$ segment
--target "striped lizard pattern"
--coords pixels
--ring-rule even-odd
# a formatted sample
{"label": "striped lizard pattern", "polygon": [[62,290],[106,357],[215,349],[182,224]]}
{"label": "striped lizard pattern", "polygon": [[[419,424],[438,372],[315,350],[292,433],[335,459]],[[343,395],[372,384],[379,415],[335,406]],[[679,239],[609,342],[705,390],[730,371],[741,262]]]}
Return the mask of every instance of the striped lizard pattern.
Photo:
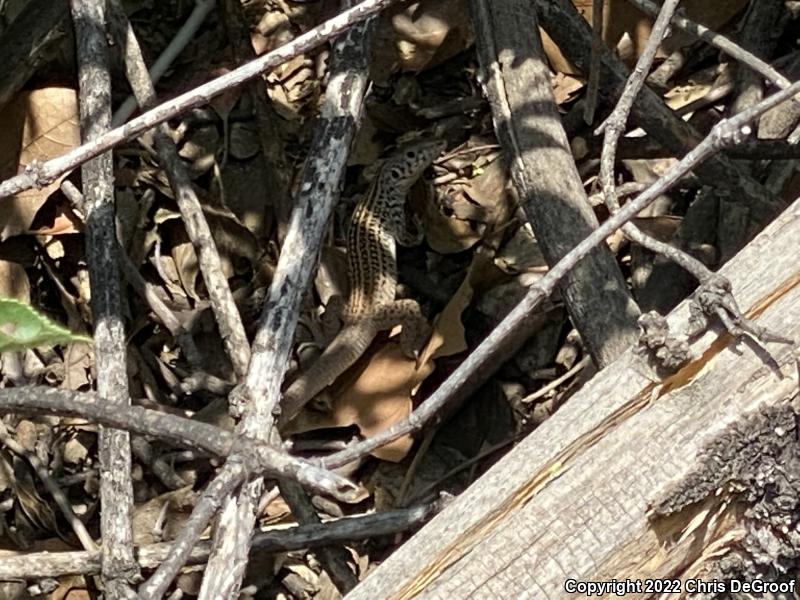
{"label": "striped lizard pattern", "polygon": [[445,148],[444,141],[423,141],[404,147],[383,162],[374,181],[354,210],[347,234],[348,277],[350,288],[342,316],[343,327],[319,358],[289,386],[284,395],[278,424],[283,425],[293,418],[302,407],[333,382],[362,356],[379,332],[403,324],[400,341],[405,353],[414,356],[429,330],[416,301],[395,298],[397,283],[396,244],[407,246],[418,244],[422,241],[422,232],[409,232],[406,223],[406,198],[411,188],[424,171]]}

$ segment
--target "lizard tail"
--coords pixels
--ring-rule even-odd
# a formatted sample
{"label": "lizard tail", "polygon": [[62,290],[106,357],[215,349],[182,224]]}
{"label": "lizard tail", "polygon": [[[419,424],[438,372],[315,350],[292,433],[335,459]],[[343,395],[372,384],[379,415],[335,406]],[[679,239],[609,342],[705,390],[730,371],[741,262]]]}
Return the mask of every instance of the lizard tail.
{"label": "lizard tail", "polygon": [[349,325],[344,327],[316,361],[291,384],[284,394],[281,404],[281,412],[278,422],[279,427],[283,426],[298,414],[301,409],[319,393],[334,382],[340,375],[354,364],[365,352],[373,340],[377,332],[373,331],[367,332],[364,327],[366,323],[362,322],[356,325]]}

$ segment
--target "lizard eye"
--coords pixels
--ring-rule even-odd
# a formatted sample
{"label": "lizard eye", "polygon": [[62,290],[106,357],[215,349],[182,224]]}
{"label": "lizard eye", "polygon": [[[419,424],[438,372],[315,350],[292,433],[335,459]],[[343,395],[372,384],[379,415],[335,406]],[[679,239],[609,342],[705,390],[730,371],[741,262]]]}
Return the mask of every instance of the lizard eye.
{"label": "lizard eye", "polygon": [[407,159],[411,159],[415,158],[415,152],[410,150],[406,152],[406,157]]}
{"label": "lizard eye", "polygon": [[398,179],[400,176],[400,172],[396,169],[391,169],[390,174],[391,178],[394,179]]}

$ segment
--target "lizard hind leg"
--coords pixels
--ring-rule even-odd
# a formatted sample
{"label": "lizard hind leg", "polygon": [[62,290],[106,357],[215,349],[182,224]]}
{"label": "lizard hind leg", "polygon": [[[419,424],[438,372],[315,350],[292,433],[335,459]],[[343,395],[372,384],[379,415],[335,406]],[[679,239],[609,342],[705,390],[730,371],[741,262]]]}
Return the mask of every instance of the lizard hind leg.
{"label": "lizard hind leg", "polygon": [[400,299],[378,307],[371,317],[377,331],[388,330],[397,325],[402,325],[402,330],[400,334],[400,344],[404,354],[410,358],[416,358],[424,345],[427,341],[432,328],[422,314],[418,302],[411,299]]}

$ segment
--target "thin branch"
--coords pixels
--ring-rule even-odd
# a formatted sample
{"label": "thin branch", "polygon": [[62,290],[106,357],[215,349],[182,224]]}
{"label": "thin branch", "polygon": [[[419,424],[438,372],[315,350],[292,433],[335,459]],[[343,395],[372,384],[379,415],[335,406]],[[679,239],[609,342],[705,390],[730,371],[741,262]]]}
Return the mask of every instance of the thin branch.
{"label": "thin branch", "polygon": [[[635,66],[612,113],[597,131],[606,131],[601,156],[600,181],[606,206],[612,214],[620,209],[614,179],[615,154],[618,142],[624,131],[632,106],[642,88],[656,53],[669,28],[670,21],[680,0],[666,0],[652,28],[650,37]],[[624,234],[638,244],[678,264],[693,275],[702,284],[706,283],[713,274],[701,261],[675,247],[646,235],[634,223],[627,223],[621,228]]]}
{"label": "thin branch", "polygon": [[[123,271],[126,278],[131,286],[147,304],[160,321],[177,340],[187,360],[194,367],[199,369],[202,365],[202,358],[195,344],[190,332],[186,330],[175,315],[155,292],[155,287],[144,280],[131,259],[120,246],[117,251],[121,259]],[[64,180],[60,186],[61,190],[74,207],[80,207],[84,205],[84,199],[82,194],[70,180]]]}
{"label": "thin branch", "polygon": [[[536,7],[527,0],[472,0],[471,9],[482,74],[481,81],[485,94],[490,101],[495,131],[508,163],[514,185],[548,265],[552,265],[598,226],[598,220],[588,201],[553,96],[549,73],[538,38]],[[592,251],[567,277],[560,290],[571,319],[581,336],[584,348],[599,368],[609,364],[638,339],[639,329],[636,323],[638,309],[612,252],[604,245]]]}
{"label": "thin branch", "polygon": [[309,461],[294,457],[274,447],[254,439],[241,437],[208,424],[167,413],[146,409],[139,406],[121,406],[101,401],[97,394],[76,392],[42,386],[25,386],[18,388],[0,389],[0,413],[46,414],[62,416],[75,416],[131,432],[158,438],[168,442],[224,458],[239,452],[244,455],[248,472],[268,476],[294,479],[309,489],[347,502],[358,496],[359,489],[343,477],[319,468]]}
{"label": "thin branch", "polygon": [[25,190],[46,185],[61,175],[77,167],[86,161],[147,130],[194,107],[207,103],[211,98],[240,85],[279,65],[332,39],[359,22],[400,0],[365,0],[359,5],[332,18],[288,43],[232,71],[160,105],[119,127],[109,131],[63,155],[45,163],[28,165],[23,173],[0,183],[0,200]]}
{"label": "thin branch", "polygon": [[[276,221],[276,236],[280,246],[283,242],[292,208],[292,175],[291,160],[287,150],[287,141],[281,136],[279,123],[281,120],[268,97],[266,87],[261,79],[251,81],[244,91],[249,95],[261,148],[261,162],[264,179],[264,187],[267,198],[265,203],[273,207]],[[221,0],[219,11],[226,30],[228,43],[234,64],[243,64],[254,59],[256,55],[251,39],[249,18],[241,0]]]}
{"label": "thin branch", "polygon": [[[186,167],[178,155],[176,147],[169,134],[169,126],[161,123],[154,134],[156,150],[167,175],[182,217],[185,229],[197,255],[199,267],[205,283],[224,347],[238,379],[245,375],[250,357],[250,350],[244,327],[222,267],[221,260],[199,200],[194,190]],[[120,47],[124,49],[124,59],[127,78],[140,105],[144,107],[156,104],[156,93],[148,72],[138,41],[118,0],[111,0],[108,5],[111,9],[110,22]]]}
{"label": "thin branch", "polygon": [[[295,526],[287,528],[282,526],[266,531],[255,532],[251,551],[269,554],[395,535],[420,526],[445,507],[446,501],[438,500],[406,509],[354,516],[325,521],[320,524]],[[97,575],[100,567],[100,552],[70,551],[66,552],[34,552],[21,555],[3,556],[0,562],[0,580],[16,580],[54,578],[70,574],[85,575]],[[175,541],[147,545],[137,548],[137,559],[142,569],[155,569],[173,554]],[[201,540],[191,550],[187,564],[201,564],[207,561],[211,547],[209,540]]]}
{"label": "thin branch", "polygon": [[12,451],[29,462],[71,527],[84,549],[91,552],[96,552],[98,548],[82,521],[75,514],[69,501],[63,491],[51,476],[48,470],[36,454],[27,450],[15,439],[9,434],[4,423],[0,420],[0,442]]}
{"label": "thin branch", "polygon": [[[349,554],[346,548],[339,546],[325,546],[318,549],[317,557],[340,593],[344,596],[356,586],[358,581],[355,575],[348,565]],[[314,507],[307,493],[296,482],[288,481],[282,481],[279,486],[281,495],[289,506],[295,519],[302,525],[320,524],[321,520]]]}
{"label": "thin branch", "polygon": [[[239,434],[271,442],[278,438],[274,428],[274,416],[280,397],[280,387],[286,368],[299,312],[300,301],[311,280],[311,274],[316,264],[324,232],[336,203],[349,149],[360,121],[367,81],[366,25],[358,25],[334,44],[331,60],[331,75],[299,186],[296,203],[255,338],[249,371],[244,383],[228,396],[232,406],[247,410],[238,430]],[[255,523],[255,510],[262,492],[263,480],[257,479],[241,489],[237,502],[229,498],[218,524],[217,541],[222,547],[209,558],[208,574],[215,573],[219,576],[205,576],[200,598],[234,597],[239,588],[244,571],[242,560],[247,555],[251,533]],[[230,564],[237,565],[236,573],[230,574]]]}
{"label": "thin branch", "polygon": [[584,104],[584,120],[587,125],[592,125],[597,107],[598,92],[601,73],[601,69],[602,51],[604,42],[603,35],[603,26],[604,0],[592,0],[592,28],[593,34],[592,41],[590,66],[588,77],[587,89]]}
{"label": "thin branch", "polygon": [[639,213],[690,171],[726,145],[735,143],[750,131],[748,123],[771,108],[800,92],[800,82],[796,82],[788,88],[770,96],[761,102],[736,116],[717,123],[706,137],[678,163],[674,165],[646,191],[620,209],[548,271],[536,285],[532,286],[520,302],[442,384],[438,389],[407,418],[374,437],[352,445],[344,450],[318,460],[318,464],[331,468],[343,465],[366,455],[375,449],[422,428],[463,384],[474,370],[480,367],[496,350],[502,343],[504,338],[522,323],[539,303],[553,293],[559,281],[594,247],[604,242],[606,238]]}
{"label": "thin branch", "polygon": [[[733,147],[723,149],[723,153],[729,157],[741,160],[769,160],[796,159],[800,158],[800,147],[783,139],[766,139],[760,140],[754,139],[745,141]],[[626,137],[621,138],[618,145],[616,155],[617,161],[625,159],[647,159],[673,157],[675,155],[651,137],[647,136],[634,138]],[[582,158],[599,157],[602,147],[602,138],[589,138],[587,154]]]}
{"label": "thin branch", "polygon": [[[728,192],[747,205],[754,222],[761,227],[786,207],[785,203],[768,192],[765,187],[746,174],[725,156],[716,155],[696,169],[696,174],[703,182]],[[703,138],[694,127],[680,118],[664,103],[662,98],[645,86],[637,97],[632,114],[640,126],[677,156],[682,156],[696,146]],[[570,0],[545,0],[536,3],[542,26],[559,45],[570,61],[585,70],[590,58],[591,30]],[[629,76],[629,69],[607,49],[603,50],[603,72],[600,93],[608,102],[616,101]]]}
{"label": "thin branch", "polygon": [[[157,83],[179,55],[193,38],[195,34],[215,5],[215,0],[197,0],[193,11],[164,50],[149,69],[149,77],[153,84]],[[125,122],[137,108],[137,100],[135,96],[129,96],[115,112],[112,119],[112,125],[116,127]],[[138,105],[145,109],[149,107]]]}
{"label": "thin branch", "polygon": [[139,599],[144,600],[157,600],[163,597],[180,569],[187,563],[200,537],[210,521],[220,508],[222,499],[232,493],[243,481],[246,475],[244,465],[228,461],[219,475],[207,486],[189,517],[183,525],[169,552],[153,574],[139,589]]}
{"label": "thin branch", "polygon": [[[130,405],[126,364],[125,333],[122,309],[116,238],[112,152],[106,152],[83,165],[82,178],[85,193],[87,258],[91,289],[91,302],[94,321],[94,351],[97,375],[97,391],[100,402],[111,407]],[[103,543],[102,581],[107,596],[123,598],[132,595],[129,585],[139,578],[138,566],[134,557],[131,518],[133,503],[132,464],[129,434],[125,431],[100,428],[98,448],[100,471],[101,531]],[[70,0],[78,51],[81,125],[83,139],[92,142],[106,134],[111,118],[111,83],[108,68],[107,42],[105,28],[105,3],[101,0],[86,1]]]}
{"label": "thin branch", "polygon": [[[672,16],[671,24],[720,50],[749,67],[780,88],[783,89],[791,85],[790,81],[767,63],[727,38],[705,27],[679,13]],[[654,17],[660,13],[661,7],[650,0],[627,0],[644,12]]]}

